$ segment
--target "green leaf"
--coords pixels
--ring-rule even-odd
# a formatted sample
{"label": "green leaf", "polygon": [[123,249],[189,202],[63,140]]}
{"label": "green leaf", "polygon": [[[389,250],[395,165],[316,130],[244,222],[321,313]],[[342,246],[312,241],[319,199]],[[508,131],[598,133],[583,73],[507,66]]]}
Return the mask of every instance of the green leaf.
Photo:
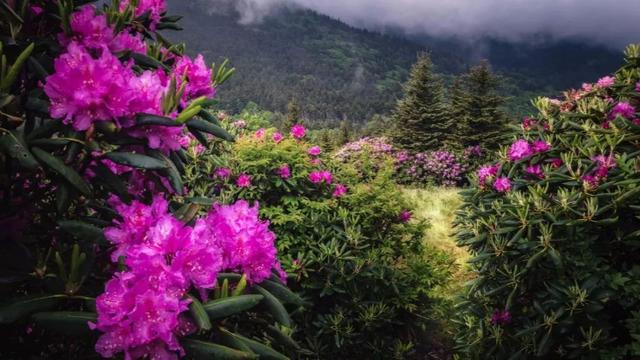
{"label": "green leaf", "polygon": [[87,240],[91,242],[106,242],[104,235],[103,230],[95,226],[81,221],[73,220],[62,220],[57,222],[62,230],[75,237],[80,239]]}
{"label": "green leaf", "polygon": [[284,333],[278,328],[270,324],[267,328],[267,333],[273,337],[276,342],[280,344],[283,348],[288,349],[297,349],[297,350],[301,348],[299,344],[288,335]]}
{"label": "green leaf", "polygon": [[60,303],[64,299],[68,297],[65,295],[47,295],[49,296],[29,297],[13,300],[11,303],[0,308],[0,324],[7,324],[12,323],[34,312],[51,309]]}
{"label": "green leaf", "polygon": [[303,299],[298,295],[293,292],[281,283],[275,281],[269,280],[265,280],[259,285],[266,289],[281,301],[286,304],[293,304],[301,306],[305,303]]}
{"label": "green leaf", "polygon": [[37,169],[39,165],[35,158],[33,156],[28,150],[25,142],[20,132],[12,131],[7,131],[9,132],[0,133],[0,149],[11,157],[19,162],[21,166],[31,170]]}
{"label": "green leaf", "polygon": [[151,125],[160,126],[178,127],[183,125],[171,118],[150,114],[138,114],[136,118],[136,125],[143,126]]}
{"label": "green leaf", "polygon": [[152,157],[140,154],[135,153],[117,152],[111,152],[104,155],[107,157],[107,158],[119,164],[126,165],[137,168],[151,170],[157,170],[166,169],[166,164],[162,161]]}
{"label": "green leaf", "polygon": [[0,84],[0,90],[5,91],[11,87],[15,81],[24,64],[25,61],[29,58],[35,47],[35,43],[31,43],[16,59],[14,63],[10,68],[6,76],[2,80]]}
{"label": "green leaf", "polygon": [[73,169],[69,166],[65,165],[63,161],[43,150],[34,146],[32,151],[36,158],[41,162],[45,164],[68,181],[72,185],[81,192],[84,196],[91,196],[91,191],[89,187],[82,177]]}
{"label": "green leaf", "polygon": [[33,319],[37,325],[45,329],[53,331],[56,333],[72,336],[90,335],[94,332],[89,327],[88,322],[95,322],[97,319],[97,313],[66,311],[64,312],[43,312],[32,315]]}
{"label": "green leaf", "polygon": [[203,306],[205,310],[211,319],[222,319],[242,312],[252,308],[258,304],[263,300],[263,295],[243,295],[214,300],[207,303]]}
{"label": "green leaf", "polygon": [[199,328],[203,330],[210,330],[212,326],[209,318],[202,303],[196,298],[190,295],[191,303],[189,307],[191,314]]}
{"label": "green leaf", "polygon": [[268,291],[260,286],[253,286],[264,298],[265,303],[273,316],[279,323],[288,327],[291,327],[291,321],[289,315],[287,311],[280,301],[272,294]]}
{"label": "green leaf", "polygon": [[133,59],[135,63],[141,67],[148,69],[154,69],[161,68],[166,70],[170,70],[166,65],[156,59],[140,53],[131,52],[127,55]]}
{"label": "green leaf", "polygon": [[258,354],[260,359],[269,360],[288,360],[290,359],[286,356],[271,348],[270,347],[259,342],[245,337],[238,334],[229,332],[230,334],[246,344],[254,353]]}
{"label": "green leaf", "polygon": [[155,158],[161,161],[165,164],[165,168],[162,172],[169,180],[175,192],[179,195],[183,195],[184,187],[182,180],[182,176],[173,162],[167,157],[159,151],[153,151],[149,153]]}
{"label": "green leaf", "polygon": [[193,129],[211,134],[217,137],[227,141],[234,141],[234,137],[222,128],[209,122],[199,119],[191,119],[186,122],[187,126],[190,130]]}
{"label": "green leaf", "polygon": [[194,339],[182,339],[181,343],[189,355],[194,355],[191,357],[198,359],[203,358],[201,359],[209,358],[219,360],[234,360],[257,359],[259,358],[254,354],[249,353],[234,349],[221,345]]}

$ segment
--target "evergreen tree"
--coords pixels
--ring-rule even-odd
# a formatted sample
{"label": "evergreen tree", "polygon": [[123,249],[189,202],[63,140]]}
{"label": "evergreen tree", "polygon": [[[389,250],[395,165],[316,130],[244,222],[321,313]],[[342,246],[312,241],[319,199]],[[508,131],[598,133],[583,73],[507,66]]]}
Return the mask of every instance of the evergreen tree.
{"label": "evergreen tree", "polygon": [[446,141],[447,147],[454,149],[460,149],[464,147],[464,138],[469,132],[469,128],[470,124],[468,104],[469,94],[466,88],[465,76],[460,75],[455,78],[453,83],[449,90],[449,97],[450,101],[449,106],[449,116],[453,125]]}
{"label": "evergreen tree", "polygon": [[443,145],[449,134],[453,125],[447,113],[447,109],[444,100],[444,88],[441,80],[433,71],[433,65],[427,53],[418,54],[417,62],[413,65],[409,79],[403,87],[404,97],[398,103],[393,115],[393,121],[394,129],[392,133],[392,141],[399,147],[414,151],[422,151],[439,148]]}
{"label": "evergreen tree", "polygon": [[498,89],[500,85],[500,80],[498,76],[494,75],[488,62],[484,61],[472,68],[465,77],[466,89],[466,94],[463,95],[464,99],[463,104],[457,106],[464,106],[468,120],[468,125],[462,137],[465,145],[480,145],[484,148],[489,149],[494,149],[498,148],[506,129],[505,123],[506,117],[502,109],[506,99],[498,94]]}
{"label": "evergreen tree", "polygon": [[318,146],[320,146],[323,152],[328,153],[332,152],[335,149],[332,134],[334,131],[331,129],[321,129],[323,130],[319,130],[316,141]]}
{"label": "evergreen tree", "polygon": [[288,132],[292,126],[298,123],[301,123],[300,114],[300,109],[297,101],[294,97],[287,105],[287,116],[283,125],[283,129],[281,130]]}
{"label": "evergreen tree", "polygon": [[351,140],[351,130],[349,122],[345,120],[344,119],[341,123],[336,141],[336,145],[341,146],[346,144],[350,142]]}

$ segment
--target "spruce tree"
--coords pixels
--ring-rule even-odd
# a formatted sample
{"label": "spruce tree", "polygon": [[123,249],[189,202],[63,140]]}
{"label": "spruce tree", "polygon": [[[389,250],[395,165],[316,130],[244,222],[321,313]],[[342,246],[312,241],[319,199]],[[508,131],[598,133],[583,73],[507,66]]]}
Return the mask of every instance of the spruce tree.
{"label": "spruce tree", "polygon": [[447,147],[454,149],[460,149],[464,147],[465,143],[464,138],[469,131],[470,122],[468,104],[469,94],[466,86],[465,77],[462,75],[458,75],[455,79],[449,90],[449,117],[452,124],[451,130],[446,141]]}
{"label": "spruce tree", "polygon": [[446,104],[444,102],[444,89],[441,79],[433,71],[433,65],[427,53],[419,53],[416,63],[412,67],[409,80],[403,87],[404,96],[398,103],[393,115],[393,130],[391,136],[393,143],[401,148],[414,151],[424,151],[442,147],[451,129],[452,124],[447,112]]}
{"label": "spruce tree", "polygon": [[468,125],[462,137],[465,145],[469,146],[476,145],[480,145],[484,148],[492,150],[498,148],[506,129],[506,117],[502,109],[506,99],[498,94],[498,89],[500,85],[500,79],[492,73],[491,68],[488,62],[484,61],[470,69],[465,77],[466,89],[464,104],[468,118]]}
{"label": "spruce tree", "polygon": [[350,142],[351,140],[351,130],[348,121],[344,120],[341,123],[336,141],[336,145],[341,146],[346,144]]}
{"label": "spruce tree", "polygon": [[300,109],[297,101],[294,97],[287,105],[287,115],[285,121],[284,121],[282,130],[286,132],[290,131],[293,126],[298,123],[301,123],[300,114]]}

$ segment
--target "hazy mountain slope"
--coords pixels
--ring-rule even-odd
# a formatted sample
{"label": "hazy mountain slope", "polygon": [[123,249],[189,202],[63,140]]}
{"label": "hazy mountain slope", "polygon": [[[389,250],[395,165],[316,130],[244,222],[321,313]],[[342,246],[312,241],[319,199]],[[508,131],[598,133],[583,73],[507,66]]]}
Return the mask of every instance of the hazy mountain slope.
{"label": "hazy mountain slope", "polygon": [[171,12],[186,16],[181,24],[186,30],[169,34],[170,39],[185,41],[190,45],[189,52],[203,52],[209,61],[218,61],[222,58],[228,57],[239,71],[219,94],[223,104],[233,110],[241,109],[247,102],[252,101],[269,110],[285,111],[287,102],[295,96],[300,102],[305,116],[317,122],[336,121],[347,118],[355,122],[367,121],[374,113],[389,113],[400,93],[400,85],[405,79],[418,51],[428,48],[439,71],[448,76],[463,71],[481,58],[488,58],[496,70],[506,75],[505,92],[512,96],[509,107],[512,112],[521,113],[527,111],[528,97],[537,94],[553,94],[556,90],[579,85],[582,81],[593,80],[599,75],[614,70],[619,63],[620,54],[604,48],[571,42],[560,43],[541,41],[523,44],[512,44],[489,39],[477,42],[469,43],[453,39],[436,39],[424,36],[404,39],[354,28],[334,19],[310,11],[296,10],[284,10],[256,25],[239,25],[237,14],[209,13],[199,1],[168,0]]}

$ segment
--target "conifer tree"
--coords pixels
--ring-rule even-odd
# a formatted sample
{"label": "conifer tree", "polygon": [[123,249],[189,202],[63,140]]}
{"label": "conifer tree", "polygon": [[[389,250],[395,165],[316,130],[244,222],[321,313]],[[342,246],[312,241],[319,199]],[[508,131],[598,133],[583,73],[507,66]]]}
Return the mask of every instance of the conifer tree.
{"label": "conifer tree", "polygon": [[345,145],[351,141],[351,131],[349,122],[345,120],[343,120],[338,131],[338,135],[336,140],[336,144],[339,146]]}
{"label": "conifer tree", "polygon": [[449,133],[446,143],[449,148],[456,149],[461,149],[465,145],[464,140],[469,131],[470,122],[468,104],[469,94],[466,88],[465,76],[459,74],[455,79],[449,90],[449,116],[452,123],[451,131]]}
{"label": "conifer tree", "polygon": [[411,70],[410,78],[403,87],[404,96],[398,103],[393,115],[393,126],[392,139],[393,143],[402,148],[414,151],[423,151],[442,147],[452,127],[451,119],[449,118],[444,100],[444,89],[441,79],[433,72],[433,65],[428,54],[421,52]]}
{"label": "conifer tree", "polygon": [[484,61],[472,68],[465,77],[466,89],[466,94],[462,95],[464,99],[463,103],[458,105],[466,107],[465,112],[468,117],[466,129],[462,137],[465,145],[480,145],[484,148],[489,149],[497,149],[505,133],[506,125],[505,127],[506,117],[502,109],[506,99],[498,94],[498,89],[500,85],[500,78],[493,73],[488,62]]}
{"label": "conifer tree", "polygon": [[282,130],[286,132],[290,131],[291,127],[297,123],[301,123],[300,114],[300,109],[297,101],[294,97],[287,105],[287,115],[283,125],[283,129]]}
{"label": "conifer tree", "polygon": [[321,129],[323,130],[319,130],[316,141],[318,146],[320,146],[323,152],[328,153],[332,152],[335,148],[334,143],[332,136],[331,136],[334,131],[330,129]]}

